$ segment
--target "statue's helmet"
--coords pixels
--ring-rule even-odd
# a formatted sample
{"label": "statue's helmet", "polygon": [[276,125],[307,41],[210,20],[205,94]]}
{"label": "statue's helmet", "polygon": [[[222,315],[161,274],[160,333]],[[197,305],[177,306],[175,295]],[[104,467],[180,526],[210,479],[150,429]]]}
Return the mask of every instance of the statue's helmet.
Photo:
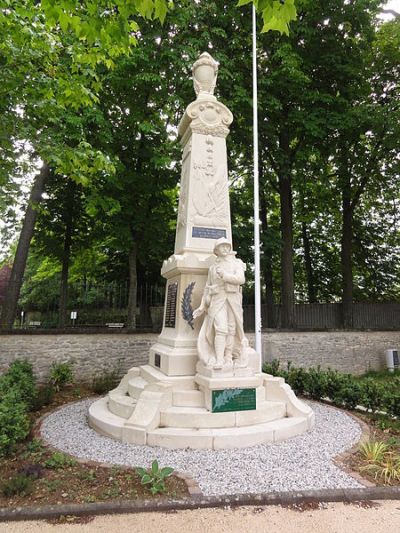
{"label": "statue's helmet", "polygon": [[232,250],[232,246],[230,242],[227,238],[223,237],[217,240],[216,241],[214,245],[214,252],[216,255],[216,252],[219,246],[226,244],[229,245],[230,249],[230,251]]}

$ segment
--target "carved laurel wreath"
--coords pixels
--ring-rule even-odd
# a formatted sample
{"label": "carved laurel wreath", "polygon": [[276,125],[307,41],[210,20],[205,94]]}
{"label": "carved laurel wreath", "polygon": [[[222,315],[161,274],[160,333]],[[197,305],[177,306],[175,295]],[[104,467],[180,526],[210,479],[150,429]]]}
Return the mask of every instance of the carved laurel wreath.
{"label": "carved laurel wreath", "polygon": [[191,303],[191,299],[193,290],[196,282],[191,282],[186,288],[183,295],[181,302],[181,307],[182,315],[184,319],[189,325],[194,330],[193,319],[193,309]]}
{"label": "carved laurel wreath", "polygon": [[223,407],[237,396],[241,394],[243,389],[237,388],[233,389],[225,389],[215,400],[214,408],[219,410],[222,406]]}

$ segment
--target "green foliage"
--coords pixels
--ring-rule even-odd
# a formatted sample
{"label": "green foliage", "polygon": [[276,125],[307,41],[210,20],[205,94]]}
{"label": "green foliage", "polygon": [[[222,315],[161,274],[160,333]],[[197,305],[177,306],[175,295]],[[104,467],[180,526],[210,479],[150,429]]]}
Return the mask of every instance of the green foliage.
{"label": "green foliage", "polygon": [[381,418],[382,430],[392,423],[387,417],[395,419],[400,416],[400,377],[386,373],[378,373],[376,378],[372,377],[373,373],[369,372],[366,377],[353,376],[349,374],[344,374],[331,369],[323,370],[319,367],[312,367],[307,370],[293,367],[289,362],[287,371],[282,369],[278,359],[264,365],[263,372],[284,378],[297,394],[305,394],[316,400],[329,399],[333,404],[350,409],[355,409],[359,404],[373,413],[380,411],[386,412],[387,416]]}
{"label": "green foliage", "polygon": [[44,465],[46,468],[55,470],[74,466],[78,462],[72,458],[61,452],[55,452],[45,461]]}
{"label": "green foliage", "polygon": [[29,495],[33,489],[33,481],[31,476],[26,475],[22,474],[19,474],[4,482],[1,487],[2,494],[6,497],[11,497],[16,495],[25,496]]}
{"label": "green foliage", "polygon": [[56,391],[55,387],[51,384],[47,384],[42,386],[37,389],[37,395],[32,407],[34,411],[40,410],[43,407],[51,404],[54,398]]}
{"label": "green foliage", "polygon": [[374,413],[382,408],[383,401],[385,389],[383,385],[377,380],[371,377],[370,378],[366,378],[361,381],[361,387],[362,391],[361,404]]}
{"label": "green foliage", "polygon": [[165,480],[168,477],[173,473],[174,469],[169,467],[160,468],[156,459],[151,464],[151,469],[147,470],[143,468],[136,468],[136,472],[138,473],[141,478],[142,485],[149,485],[150,492],[154,495],[159,493],[163,493],[166,491]]}
{"label": "green foliage", "polygon": [[36,400],[37,395],[36,384],[36,380],[33,374],[32,364],[25,360],[17,360],[12,362],[8,370],[4,375],[0,377],[0,398],[6,395],[8,391],[12,390],[18,401],[25,404],[30,408],[32,408]]}
{"label": "green foliage", "polygon": [[359,446],[359,450],[362,456],[366,461],[371,462],[380,462],[383,458],[389,447],[385,442],[381,441],[373,441],[369,440],[369,441],[364,442]]}
{"label": "green foliage", "polygon": [[98,394],[102,394],[106,393],[115,388],[118,383],[120,374],[119,370],[115,369],[96,376],[92,379],[91,389],[94,393]]}
{"label": "green foliage", "polygon": [[295,20],[297,15],[295,4],[295,0],[282,0],[279,2],[272,0],[239,0],[237,4],[239,6],[243,6],[253,2],[258,12],[262,13],[263,21],[263,25],[262,32],[267,32],[273,30],[277,31],[281,34],[289,35],[289,23]]}
{"label": "green foliage", "polygon": [[53,362],[50,373],[49,382],[54,388],[57,392],[58,391],[65,387],[66,384],[72,383],[73,377],[72,364],[69,362],[65,362],[59,363]]}
{"label": "green foliage", "polygon": [[360,384],[350,376],[346,376],[341,387],[338,391],[334,400],[338,404],[348,409],[355,409],[359,404],[360,406],[363,396],[363,392]]}
{"label": "green foliage", "polygon": [[327,377],[325,372],[321,371],[319,366],[316,368],[309,368],[306,378],[306,389],[312,399],[318,400],[324,398],[326,394],[327,386]]}
{"label": "green foliage", "polygon": [[28,436],[30,429],[30,425],[29,418],[27,414],[27,408],[26,404],[20,401],[19,395],[14,387],[7,392],[3,394],[0,400],[0,456],[7,455],[11,452],[15,444]]}
{"label": "green foliage", "polygon": [[359,469],[362,471],[367,472],[374,475],[375,479],[379,478],[383,480],[385,484],[390,484],[394,481],[400,481],[400,455],[392,452],[386,452],[380,459],[374,462],[370,462]]}

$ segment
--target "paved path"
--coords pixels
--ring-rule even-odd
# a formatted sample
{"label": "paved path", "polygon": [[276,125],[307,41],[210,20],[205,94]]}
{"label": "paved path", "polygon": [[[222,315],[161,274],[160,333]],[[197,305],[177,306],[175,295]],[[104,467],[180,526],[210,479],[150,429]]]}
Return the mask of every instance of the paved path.
{"label": "paved path", "polygon": [[243,507],[235,509],[207,509],[162,513],[143,513],[97,517],[87,523],[75,523],[55,525],[44,522],[22,522],[0,523],[0,533],[120,533],[124,531],[133,531],[137,533],[241,533],[382,533],[400,532],[400,501],[391,501],[369,502],[371,506],[366,508],[356,504],[331,503],[322,505],[319,509],[310,509],[306,507],[299,510],[285,508],[278,506],[254,507]]}

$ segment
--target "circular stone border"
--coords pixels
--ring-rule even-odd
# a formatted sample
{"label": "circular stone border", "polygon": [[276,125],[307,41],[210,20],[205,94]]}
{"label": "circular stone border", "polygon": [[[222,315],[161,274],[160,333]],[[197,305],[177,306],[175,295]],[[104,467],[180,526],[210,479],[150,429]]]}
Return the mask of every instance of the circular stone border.
{"label": "circular stone border", "polygon": [[227,450],[176,450],[127,444],[100,435],[88,427],[85,416],[93,398],[64,405],[41,419],[35,433],[48,445],[73,456],[81,462],[91,461],[104,466],[119,465],[148,467],[153,459],[157,458],[160,464],[174,467],[176,471],[193,480],[191,493],[219,496],[246,494],[277,492],[315,490],[359,488],[368,484],[339,467],[340,455],[358,442],[363,432],[357,419],[332,406],[310,402],[316,414],[316,428],[307,433],[280,443],[258,445],[250,448]]}

